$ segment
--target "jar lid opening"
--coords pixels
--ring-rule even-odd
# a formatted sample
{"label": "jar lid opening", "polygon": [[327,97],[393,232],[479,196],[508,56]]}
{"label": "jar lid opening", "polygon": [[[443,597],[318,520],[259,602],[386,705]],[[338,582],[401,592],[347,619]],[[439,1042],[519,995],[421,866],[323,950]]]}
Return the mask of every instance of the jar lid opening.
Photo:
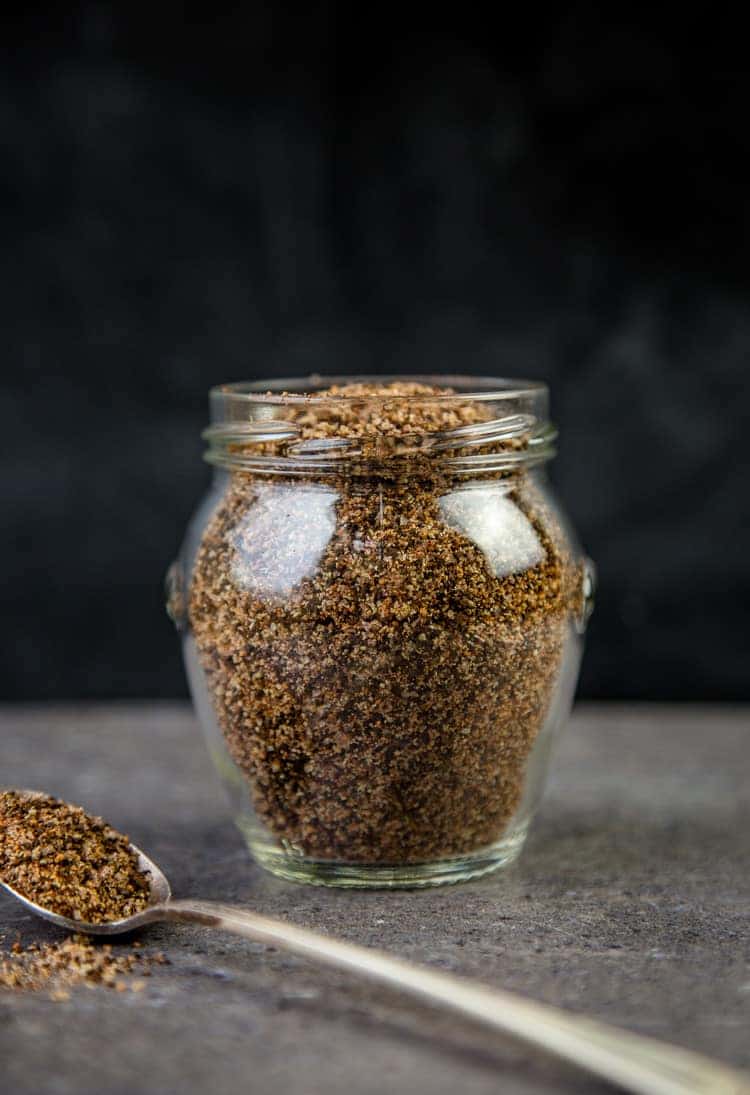
{"label": "jar lid opening", "polygon": [[288,470],[293,459],[309,470],[323,471],[333,460],[340,471],[343,461],[397,461],[405,472],[409,460],[471,461],[476,471],[478,459],[500,458],[515,465],[550,458],[553,433],[548,421],[548,391],[545,383],[501,378],[445,375],[314,376],[299,378],[224,384],[211,390],[211,425],[204,435],[211,445],[207,459],[219,465],[249,469],[248,460],[259,470],[259,461],[283,458]]}

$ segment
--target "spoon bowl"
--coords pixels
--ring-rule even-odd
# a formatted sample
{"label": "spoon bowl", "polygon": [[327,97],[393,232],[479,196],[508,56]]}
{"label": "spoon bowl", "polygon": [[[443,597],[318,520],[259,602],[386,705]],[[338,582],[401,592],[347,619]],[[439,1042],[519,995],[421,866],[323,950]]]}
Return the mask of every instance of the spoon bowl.
{"label": "spoon bowl", "polygon": [[[171,888],[165,875],[157,865],[136,845],[129,843],[130,851],[136,855],[139,869],[147,877],[149,884],[149,903],[146,908],[131,916],[112,921],[93,923],[81,919],[69,918],[37,904],[0,877],[0,886],[34,914],[62,928],[85,935],[111,936],[129,933],[163,918],[158,908],[171,901]],[[15,789],[15,793],[27,799],[43,799],[48,797],[44,792],[27,789]],[[0,787],[0,791],[13,789]]]}
{"label": "spoon bowl", "polygon": [[139,868],[149,880],[149,904],[137,913],[130,916],[112,921],[96,923],[67,917],[39,905],[0,878],[0,885],[31,912],[61,928],[86,935],[107,936],[120,935],[134,931],[150,923],[163,919],[161,908],[171,900],[171,889],[167,878],[157,865],[134,844],[130,844],[130,849],[137,856]]}

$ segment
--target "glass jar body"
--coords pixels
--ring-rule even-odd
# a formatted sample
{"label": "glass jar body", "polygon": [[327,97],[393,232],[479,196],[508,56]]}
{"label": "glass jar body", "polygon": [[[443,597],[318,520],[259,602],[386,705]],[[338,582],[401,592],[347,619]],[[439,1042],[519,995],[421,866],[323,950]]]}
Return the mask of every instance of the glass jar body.
{"label": "glass jar body", "polygon": [[518,855],[540,796],[554,734],[569,713],[578,673],[585,608],[583,559],[540,468],[458,477],[428,467],[417,474],[341,473],[297,476],[221,470],[192,523],[182,552],[184,653],[190,686],[215,765],[230,793],[237,822],[258,862],[280,876],[301,881],[353,886],[416,886],[464,879],[507,864]]}

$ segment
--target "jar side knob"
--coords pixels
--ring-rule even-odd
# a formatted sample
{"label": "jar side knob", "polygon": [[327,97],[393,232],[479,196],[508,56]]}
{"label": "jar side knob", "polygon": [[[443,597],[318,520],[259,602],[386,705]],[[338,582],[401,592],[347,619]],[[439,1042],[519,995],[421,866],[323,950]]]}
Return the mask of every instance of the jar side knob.
{"label": "jar side knob", "polygon": [[584,634],[595,604],[595,596],[597,585],[597,571],[593,561],[589,556],[584,556],[580,565],[580,597],[575,614],[575,625],[579,634]]}
{"label": "jar side knob", "polygon": [[180,560],[175,560],[169,567],[165,576],[165,586],[166,612],[178,632],[184,630],[187,624],[187,617],[184,572]]}

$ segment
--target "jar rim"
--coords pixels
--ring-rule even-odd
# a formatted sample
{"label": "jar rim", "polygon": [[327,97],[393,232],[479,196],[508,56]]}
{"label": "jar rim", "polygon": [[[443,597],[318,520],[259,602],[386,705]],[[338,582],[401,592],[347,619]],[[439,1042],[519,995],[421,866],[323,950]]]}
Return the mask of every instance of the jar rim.
{"label": "jar rim", "polygon": [[[461,374],[373,374],[325,375],[314,373],[306,377],[277,378],[223,383],[212,387],[209,393],[212,404],[229,405],[267,405],[356,403],[360,399],[369,403],[387,402],[392,403],[438,403],[455,401],[456,395],[460,395],[462,400],[483,402],[494,401],[532,400],[539,403],[541,409],[545,408],[548,397],[548,386],[544,382],[523,378],[491,377]],[[352,384],[368,384],[383,385],[395,382],[420,384],[454,389],[451,393],[427,395],[423,393],[403,394],[389,393],[361,396],[320,394],[327,388]]]}

